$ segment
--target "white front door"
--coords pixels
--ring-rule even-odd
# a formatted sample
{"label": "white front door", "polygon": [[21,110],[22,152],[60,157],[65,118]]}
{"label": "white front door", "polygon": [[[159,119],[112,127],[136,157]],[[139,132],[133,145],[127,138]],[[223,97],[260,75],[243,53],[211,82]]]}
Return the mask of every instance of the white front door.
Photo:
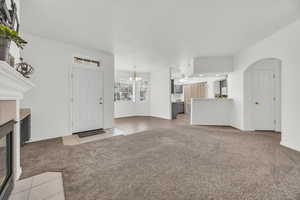
{"label": "white front door", "polygon": [[275,130],[275,106],[274,102],[275,94],[275,87],[274,70],[270,69],[254,69],[253,74],[253,89],[252,87],[253,93],[253,117],[252,115],[253,125],[255,130]]}
{"label": "white front door", "polygon": [[78,65],[73,67],[72,78],[72,131],[73,133],[99,129],[103,128],[103,73],[99,67],[94,67],[82,65]]}

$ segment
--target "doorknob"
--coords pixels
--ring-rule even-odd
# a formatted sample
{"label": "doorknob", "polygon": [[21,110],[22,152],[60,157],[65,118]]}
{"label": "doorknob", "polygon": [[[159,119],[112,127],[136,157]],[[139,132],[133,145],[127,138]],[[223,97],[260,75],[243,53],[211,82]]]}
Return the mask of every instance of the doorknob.
{"label": "doorknob", "polygon": [[103,104],[103,99],[104,98],[100,97],[99,102],[99,104]]}
{"label": "doorknob", "polygon": [[260,104],[258,103],[260,102],[255,102],[256,105]]}

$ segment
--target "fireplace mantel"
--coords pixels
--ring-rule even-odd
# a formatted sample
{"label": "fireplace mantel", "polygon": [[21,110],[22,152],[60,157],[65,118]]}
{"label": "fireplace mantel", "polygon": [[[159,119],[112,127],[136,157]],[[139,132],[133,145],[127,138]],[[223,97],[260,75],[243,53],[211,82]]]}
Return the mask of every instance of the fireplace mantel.
{"label": "fireplace mantel", "polygon": [[3,61],[0,61],[0,100],[13,100],[22,99],[24,93],[31,89],[34,85],[31,81],[24,77],[18,72],[13,68]]}

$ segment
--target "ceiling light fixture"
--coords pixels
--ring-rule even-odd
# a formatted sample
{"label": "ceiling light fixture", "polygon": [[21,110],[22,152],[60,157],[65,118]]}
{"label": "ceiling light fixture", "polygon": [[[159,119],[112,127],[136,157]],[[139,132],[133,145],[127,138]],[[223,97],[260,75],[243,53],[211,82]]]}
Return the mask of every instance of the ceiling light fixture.
{"label": "ceiling light fixture", "polygon": [[129,80],[132,81],[141,81],[142,79],[143,78],[139,77],[136,71],[136,66],[134,66],[134,70],[133,75],[129,77]]}

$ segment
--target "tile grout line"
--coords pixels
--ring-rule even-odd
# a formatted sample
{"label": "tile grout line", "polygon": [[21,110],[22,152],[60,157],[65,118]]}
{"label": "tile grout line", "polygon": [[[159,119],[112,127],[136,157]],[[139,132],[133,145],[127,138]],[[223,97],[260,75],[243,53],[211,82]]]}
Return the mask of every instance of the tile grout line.
{"label": "tile grout line", "polygon": [[30,187],[30,190],[28,192],[27,200],[30,200],[31,192],[32,187],[31,189]]}
{"label": "tile grout line", "polygon": [[[27,189],[21,190],[20,191],[16,193],[12,193],[11,197],[15,197],[16,195],[21,193],[24,192],[28,192],[28,194],[26,196],[26,200],[31,200],[31,195],[32,189],[34,189],[39,186],[44,185],[57,180],[61,180],[63,184],[63,181],[62,172],[53,172],[55,173],[59,173],[59,177],[55,177],[48,180],[40,183],[36,185],[34,185],[34,178],[36,178],[35,176],[31,177],[28,178],[30,183],[29,185],[30,185]],[[62,188],[59,192],[54,194],[47,198],[45,200],[50,198],[61,193],[64,195],[64,188],[62,183]],[[38,174],[40,175],[35,175],[38,176],[43,174]],[[27,179],[22,179],[24,180],[19,180],[22,181]],[[50,173],[52,173],[51,171]]]}
{"label": "tile grout line", "polygon": [[31,182],[30,188],[28,192],[27,200],[30,200],[30,197],[33,184],[33,177],[30,178],[32,179]]}
{"label": "tile grout line", "polygon": [[64,190],[60,191],[54,194],[49,196],[49,197],[44,198],[43,200],[47,200],[57,195],[62,194],[64,195]]}

